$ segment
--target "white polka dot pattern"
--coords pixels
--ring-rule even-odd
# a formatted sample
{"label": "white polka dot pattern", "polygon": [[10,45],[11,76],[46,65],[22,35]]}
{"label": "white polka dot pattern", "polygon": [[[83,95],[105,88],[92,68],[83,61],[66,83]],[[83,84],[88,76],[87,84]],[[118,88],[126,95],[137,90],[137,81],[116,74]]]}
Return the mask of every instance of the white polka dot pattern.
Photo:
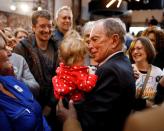
{"label": "white polka dot pattern", "polygon": [[77,101],[81,100],[83,96],[81,92],[87,92],[91,91],[94,87],[96,83],[97,79],[97,76],[93,74],[88,74],[88,67],[86,66],[66,66],[62,63],[61,62],[60,67],[58,67],[56,71],[57,75],[53,77],[52,81],[53,83],[54,89],[54,93],[55,97],[59,99],[60,98],[64,97],[64,95],[69,94],[71,99]]}

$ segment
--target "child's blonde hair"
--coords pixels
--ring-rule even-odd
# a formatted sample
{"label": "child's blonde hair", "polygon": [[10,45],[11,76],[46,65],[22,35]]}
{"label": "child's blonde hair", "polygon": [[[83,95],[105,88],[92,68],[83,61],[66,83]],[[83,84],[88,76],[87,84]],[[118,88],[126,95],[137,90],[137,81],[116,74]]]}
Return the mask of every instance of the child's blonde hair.
{"label": "child's blonde hair", "polygon": [[70,66],[74,64],[79,61],[79,60],[84,59],[84,58],[87,53],[87,47],[84,41],[81,37],[78,32],[74,30],[71,30],[67,32],[65,36],[63,41],[62,41],[60,46],[59,49],[59,59],[66,65]]}

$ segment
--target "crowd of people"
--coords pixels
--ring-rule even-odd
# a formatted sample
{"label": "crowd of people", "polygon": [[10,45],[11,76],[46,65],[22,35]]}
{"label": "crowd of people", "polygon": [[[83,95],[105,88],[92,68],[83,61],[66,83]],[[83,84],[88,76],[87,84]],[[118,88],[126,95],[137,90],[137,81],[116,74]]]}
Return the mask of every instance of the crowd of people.
{"label": "crowd of people", "polygon": [[[5,131],[73,131],[130,131],[135,129],[135,131],[155,131],[159,131],[164,130],[164,126],[160,123],[164,118],[162,105],[164,98],[164,64],[163,60],[164,56],[164,31],[154,26],[149,27],[138,36],[129,38],[127,34],[124,22],[117,18],[106,18],[85,23],[81,33],[73,29],[73,14],[71,8],[67,6],[63,6],[56,12],[55,21],[55,27],[52,26],[52,21],[49,10],[42,10],[33,12],[31,19],[32,23],[32,31],[29,33],[21,27],[16,29],[14,33],[8,28],[4,27],[0,32],[0,130]],[[152,115],[154,119],[151,119]]]}

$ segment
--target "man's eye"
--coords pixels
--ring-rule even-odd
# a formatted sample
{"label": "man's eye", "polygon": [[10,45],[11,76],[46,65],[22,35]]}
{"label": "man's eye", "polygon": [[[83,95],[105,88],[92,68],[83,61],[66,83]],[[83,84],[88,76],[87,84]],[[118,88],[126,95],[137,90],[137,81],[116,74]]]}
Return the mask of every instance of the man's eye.
{"label": "man's eye", "polygon": [[95,38],[91,39],[94,41],[97,41],[97,39]]}
{"label": "man's eye", "polygon": [[45,26],[44,25],[40,25],[40,28],[45,28]]}
{"label": "man's eye", "polygon": [[51,25],[40,25],[40,28],[51,28]]}

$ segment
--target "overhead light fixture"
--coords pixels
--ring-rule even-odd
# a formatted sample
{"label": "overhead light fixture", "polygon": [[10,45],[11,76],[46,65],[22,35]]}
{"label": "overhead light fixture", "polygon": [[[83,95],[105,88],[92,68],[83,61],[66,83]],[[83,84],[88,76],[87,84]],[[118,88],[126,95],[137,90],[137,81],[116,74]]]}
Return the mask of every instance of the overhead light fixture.
{"label": "overhead light fixture", "polygon": [[23,3],[20,5],[21,10],[24,12],[28,12],[29,10],[29,6],[27,4]]}
{"label": "overhead light fixture", "polygon": [[40,0],[38,0],[38,4],[37,2],[38,5],[37,10],[42,10],[42,6],[40,5],[42,5],[42,1]]}
{"label": "overhead light fixture", "polygon": [[33,8],[34,11],[39,10],[43,10],[44,8],[44,3],[43,5],[42,0],[37,0],[35,3],[34,7]]}
{"label": "overhead light fixture", "polygon": [[42,10],[42,7],[40,5],[37,9],[38,11]]}
{"label": "overhead light fixture", "polygon": [[109,2],[108,3],[106,6],[106,8],[108,8],[113,4],[115,4],[113,3],[117,1],[116,0],[112,0]]}
{"label": "overhead light fixture", "polygon": [[117,1],[118,1],[117,8],[119,8],[122,2],[122,0],[112,0],[109,2],[108,3],[106,6],[106,8],[108,8],[112,5]]}
{"label": "overhead light fixture", "polygon": [[20,8],[23,12],[29,12],[31,8],[30,9],[31,6],[27,3],[32,3],[33,5],[33,10],[42,10],[44,7],[42,1],[43,0],[12,0],[12,4],[13,3],[10,7],[10,10],[15,11],[15,10]]}
{"label": "overhead light fixture", "polygon": [[144,5],[145,4],[148,4],[149,2],[149,0],[143,0]]}
{"label": "overhead light fixture", "polygon": [[121,4],[122,0],[118,0],[117,8],[119,8]]}
{"label": "overhead light fixture", "polygon": [[15,11],[16,10],[16,6],[14,5],[10,5],[10,10]]}

